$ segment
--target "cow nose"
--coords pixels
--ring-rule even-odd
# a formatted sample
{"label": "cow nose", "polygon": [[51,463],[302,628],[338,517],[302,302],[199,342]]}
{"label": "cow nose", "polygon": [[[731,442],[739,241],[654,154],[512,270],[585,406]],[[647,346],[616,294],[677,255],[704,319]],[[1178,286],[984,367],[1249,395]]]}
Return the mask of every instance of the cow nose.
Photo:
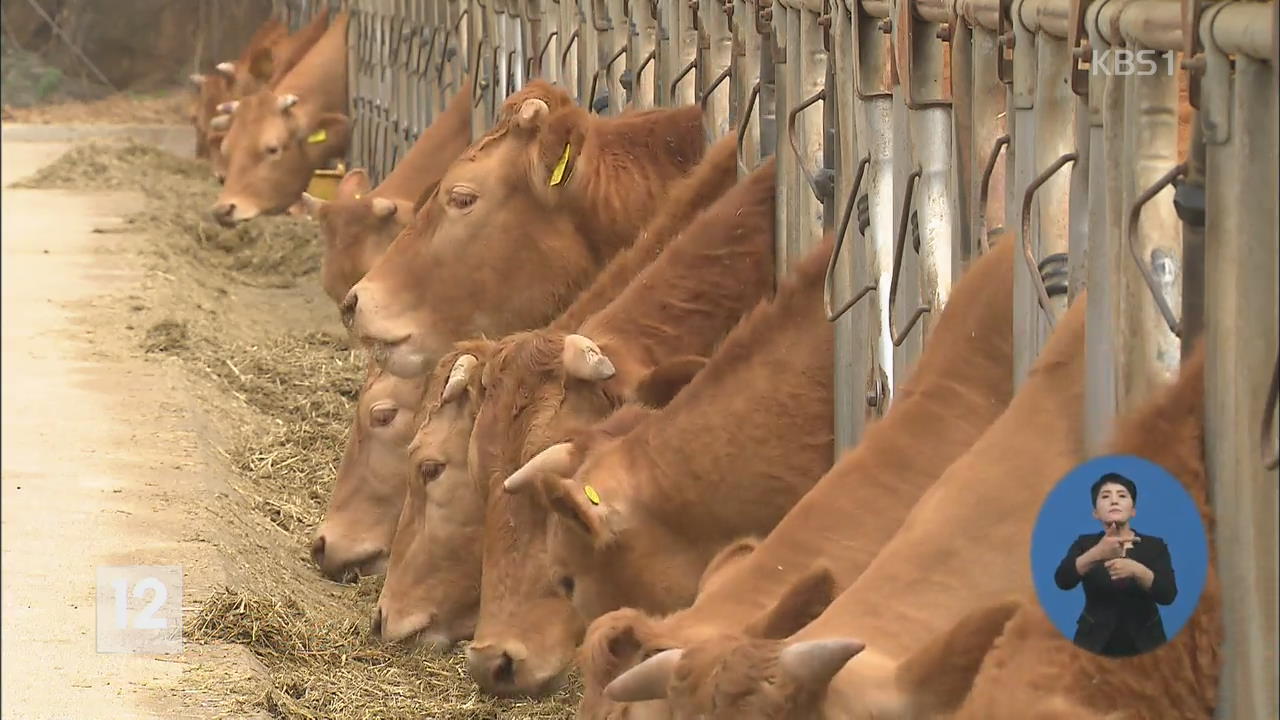
{"label": "cow nose", "polygon": [[358,302],[358,296],[354,287],[352,288],[344,298],[340,306],[340,311],[342,322],[346,328],[350,329],[354,326],[355,313]]}
{"label": "cow nose", "polygon": [[473,679],[482,689],[491,694],[499,696],[510,696],[518,693],[516,680],[522,662],[520,658],[525,653],[517,652],[515,648],[481,644],[470,646],[467,655],[469,671]]}
{"label": "cow nose", "polygon": [[211,214],[214,220],[220,225],[227,227],[234,227],[235,223],[233,217],[236,207],[235,203],[226,202],[222,202],[214,205],[211,209]]}
{"label": "cow nose", "polygon": [[383,625],[383,612],[381,606],[375,606],[372,612],[370,622],[370,633],[372,637],[377,638],[381,637]]}
{"label": "cow nose", "polygon": [[324,567],[324,559],[326,542],[324,535],[319,535],[314,540],[311,546],[311,556],[316,565],[322,568]]}
{"label": "cow nose", "polygon": [[226,179],[225,175],[221,173],[215,173],[215,177],[217,181],[220,185],[225,185]]}

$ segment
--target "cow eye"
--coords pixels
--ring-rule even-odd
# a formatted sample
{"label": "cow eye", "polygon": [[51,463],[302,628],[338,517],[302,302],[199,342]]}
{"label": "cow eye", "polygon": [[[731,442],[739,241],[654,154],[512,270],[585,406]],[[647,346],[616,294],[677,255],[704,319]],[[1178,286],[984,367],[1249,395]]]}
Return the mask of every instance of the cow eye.
{"label": "cow eye", "polygon": [[575,588],[575,582],[572,576],[561,576],[557,582],[557,585],[567,598],[572,599]]}
{"label": "cow eye", "polygon": [[429,460],[423,460],[418,467],[418,473],[420,478],[424,484],[429,483],[439,478],[445,468],[445,464],[437,461]]}
{"label": "cow eye", "polygon": [[274,156],[278,155],[281,151],[281,147],[278,145],[268,145],[265,149],[266,154],[270,156]]}
{"label": "cow eye", "polygon": [[449,191],[447,201],[449,206],[455,209],[464,210],[468,209],[473,206],[478,199],[478,194],[466,188],[460,187],[456,187]]}
{"label": "cow eye", "polygon": [[390,424],[395,418],[398,412],[398,408],[394,405],[389,403],[376,405],[370,409],[370,422],[373,427],[383,427]]}

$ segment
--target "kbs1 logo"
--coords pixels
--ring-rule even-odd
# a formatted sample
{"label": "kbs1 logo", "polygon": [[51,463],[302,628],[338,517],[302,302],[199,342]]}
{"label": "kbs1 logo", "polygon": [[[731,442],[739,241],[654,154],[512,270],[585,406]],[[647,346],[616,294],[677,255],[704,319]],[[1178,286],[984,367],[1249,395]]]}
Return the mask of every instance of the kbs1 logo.
{"label": "kbs1 logo", "polygon": [[1169,76],[1173,76],[1175,71],[1175,54],[1151,49],[1108,48],[1093,51],[1090,66],[1090,73],[1094,75],[1111,76],[1155,76],[1162,71]]}

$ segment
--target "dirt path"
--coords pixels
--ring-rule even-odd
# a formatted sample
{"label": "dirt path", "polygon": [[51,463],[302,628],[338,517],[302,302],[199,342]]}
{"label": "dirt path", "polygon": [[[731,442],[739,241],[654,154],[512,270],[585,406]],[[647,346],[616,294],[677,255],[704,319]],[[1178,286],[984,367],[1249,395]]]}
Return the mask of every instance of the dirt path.
{"label": "dirt path", "polygon": [[[224,482],[199,438],[199,418],[193,414],[180,368],[111,351],[113,327],[91,327],[84,318],[94,299],[124,292],[138,283],[141,273],[118,248],[128,235],[92,232],[140,206],[139,194],[5,189],[3,193],[3,478],[3,718],[86,718],[203,717],[173,689],[184,667],[199,661],[200,649],[176,657],[98,654],[95,639],[95,567],[105,565],[182,565],[187,605],[227,578],[221,555],[201,538],[205,499]],[[8,132],[2,149],[4,186],[60,156],[68,145],[10,141]]]}

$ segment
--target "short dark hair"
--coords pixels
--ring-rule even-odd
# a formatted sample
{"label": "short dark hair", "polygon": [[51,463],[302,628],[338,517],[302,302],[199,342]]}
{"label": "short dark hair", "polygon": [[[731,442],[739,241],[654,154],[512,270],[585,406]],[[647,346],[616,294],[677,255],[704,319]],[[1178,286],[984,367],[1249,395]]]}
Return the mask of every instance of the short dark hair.
{"label": "short dark hair", "polygon": [[1116,484],[1125,488],[1130,495],[1134,505],[1136,507],[1138,496],[1138,492],[1134,482],[1121,474],[1112,472],[1105,474],[1091,485],[1091,491],[1092,505],[1096,507],[1097,498],[1103,486],[1107,484]]}

